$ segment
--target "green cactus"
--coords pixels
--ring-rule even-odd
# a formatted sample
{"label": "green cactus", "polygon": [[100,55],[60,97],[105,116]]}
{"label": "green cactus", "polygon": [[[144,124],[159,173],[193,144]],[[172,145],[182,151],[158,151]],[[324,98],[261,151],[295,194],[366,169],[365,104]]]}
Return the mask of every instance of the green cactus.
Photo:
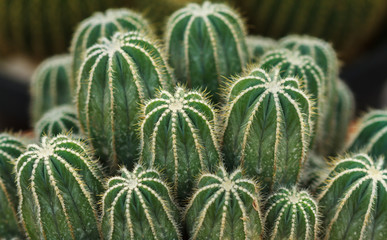
{"label": "green cactus", "polygon": [[154,42],[137,32],[117,33],[110,40],[104,39],[101,44],[95,45],[88,50],[87,56],[81,68],[78,92],[76,98],[79,119],[84,133],[91,141],[93,147],[104,163],[115,170],[119,164],[124,164],[131,170],[137,157],[139,140],[135,130],[138,120],[139,104],[143,104],[146,100],[155,96],[156,90],[160,87],[169,91],[173,89],[174,82],[169,69],[159,49]]}
{"label": "green cactus", "polygon": [[190,195],[194,184],[194,179],[202,170],[211,171],[216,167],[220,160],[219,146],[215,128],[216,124],[217,114],[215,110],[207,100],[201,93],[194,91],[188,91],[181,87],[177,87],[175,91],[174,95],[166,91],[161,91],[157,98],[151,100],[144,106],[143,113],[143,120],[141,124],[141,153],[140,160],[146,166],[152,166],[163,170],[164,175],[169,182],[173,184],[174,189],[177,193],[179,200],[184,200]]}
{"label": "green cactus", "polygon": [[96,206],[97,196],[103,192],[103,174],[96,161],[89,158],[89,151],[83,143],[64,135],[59,135],[51,139],[43,137],[41,142],[41,146],[34,144],[29,145],[26,152],[19,157],[16,164],[16,177],[19,200],[19,213],[29,238],[34,239],[100,239],[100,231]]}
{"label": "green cactus", "polygon": [[321,192],[318,198],[319,204],[323,218],[324,239],[368,239],[381,240],[387,238],[387,170],[382,168],[383,162],[383,158],[375,161],[369,156],[365,154],[357,154],[340,160],[336,163],[328,178],[320,188]]}
{"label": "green cactus", "polygon": [[273,194],[267,199],[266,207],[267,209],[265,219],[265,224],[267,232],[266,236],[272,240],[279,239],[300,239],[311,240],[318,239],[317,236],[319,228],[318,206],[314,199],[309,194],[307,191],[298,191],[295,186],[291,189],[281,188]]}
{"label": "green cactus", "polygon": [[44,136],[54,137],[54,136],[70,132],[75,135],[80,135],[80,125],[77,116],[76,110],[73,106],[69,105],[63,105],[54,108],[45,113],[41,119],[37,122],[34,129],[35,135],[39,139]]}
{"label": "green cactus", "polygon": [[327,178],[331,170],[331,161],[328,159],[322,156],[317,154],[313,151],[310,151],[309,155],[308,153],[308,158],[301,173],[300,181],[299,186],[306,188],[314,192],[319,185]]}
{"label": "green cactus", "polygon": [[73,99],[72,95],[73,85],[71,78],[71,64],[72,60],[71,55],[65,54],[63,55],[58,55],[47,59],[41,63],[34,73],[31,80],[31,114],[32,126],[42,117],[42,115],[53,107],[65,104],[71,104]]}
{"label": "green cactus", "polygon": [[295,184],[299,176],[300,170],[306,158],[310,143],[310,128],[313,124],[312,119],[313,114],[311,100],[299,87],[299,80],[292,77],[281,78],[278,67],[268,73],[261,69],[255,68],[248,74],[234,80],[226,90],[227,103],[223,110],[225,115],[225,119],[223,131],[223,148],[226,166],[230,169],[235,169],[239,164],[246,172],[247,176],[256,177],[262,182],[262,186],[265,191],[269,191],[280,185],[291,186]]}
{"label": "green cactus", "polygon": [[203,173],[198,180],[197,190],[193,195],[191,200],[187,206],[184,215],[186,225],[191,240],[202,239],[214,240],[217,239],[261,239],[263,231],[263,222],[261,217],[258,188],[254,181],[244,178],[240,169],[237,169],[229,175],[221,165],[214,174],[207,173]]}
{"label": "green cactus", "polygon": [[170,64],[174,69],[178,81],[187,84],[188,87],[195,88],[201,87],[205,88],[213,95],[212,98],[216,103],[219,99],[218,90],[223,80],[222,76],[230,77],[228,76],[241,72],[248,60],[248,53],[245,38],[245,27],[240,17],[234,10],[223,4],[214,4],[209,2],[205,2],[201,5],[192,3],[174,13],[168,20],[166,34],[166,40],[167,51],[170,56]]}
{"label": "green cactus", "polygon": [[252,35],[248,35],[246,38],[246,43],[247,45],[250,58],[250,61],[255,63],[259,61],[262,56],[267,52],[276,49],[278,44],[275,40],[270,38],[259,36]]}
{"label": "green cactus", "polygon": [[5,237],[6,239],[14,237],[21,236],[21,232],[18,224],[18,220],[16,212],[17,200],[17,194],[15,180],[15,176],[13,173],[14,165],[16,160],[22,153],[26,149],[23,143],[15,137],[10,135],[6,133],[1,133],[0,136],[0,211],[1,215],[0,220],[0,238]]}
{"label": "green cactus", "polygon": [[136,165],[133,172],[129,172],[125,167],[120,170],[122,176],[113,177],[108,180],[108,188],[103,197],[102,207],[103,211],[102,218],[102,231],[105,239],[109,240],[114,239],[155,239],[160,239],[176,240],[181,239],[179,227],[179,221],[178,210],[173,201],[168,185],[163,181],[158,172],[152,169],[145,169],[140,165]]}

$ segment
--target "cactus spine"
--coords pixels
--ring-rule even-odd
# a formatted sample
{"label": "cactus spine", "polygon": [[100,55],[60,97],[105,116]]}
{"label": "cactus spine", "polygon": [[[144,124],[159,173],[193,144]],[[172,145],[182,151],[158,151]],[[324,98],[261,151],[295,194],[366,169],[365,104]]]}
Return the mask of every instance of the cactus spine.
{"label": "cactus spine", "polygon": [[246,42],[251,62],[259,62],[260,58],[267,52],[276,49],[276,48],[278,44],[275,40],[270,38],[252,35],[248,35],[246,38]]}
{"label": "cactus spine", "polygon": [[190,239],[207,239],[211,240],[220,239],[260,239],[263,232],[263,223],[261,217],[260,208],[257,185],[254,181],[244,178],[240,169],[236,169],[233,173],[228,174],[222,166],[218,168],[214,174],[207,173],[203,173],[198,180],[197,190],[193,195],[191,200],[185,210],[185,222],[190,235]]}
{"label": "cactus spine", "polygon": [[73,84],[71,80],[71,65],[72,59],[70,55],[58,55],[47,59],[41,63],[34,73],[31,80],[31,117],[33,125],[38,121],[45,112],[54,107],[59,105],[72,103],[72,94]]}
{"label": "cactus spine", "polygon": [[229,7],[223,4],[215,4],[208,2],[204,2],[203,5],[193,4],[189,4],[184,8],[177,11],[170,17],[167,24],[166,41],[167,51],[170,56],[170,64],[175,70],[176,76],[179,82],[185,83],[191,88],[205,87],[213,96],[213,100],[219,101],[218,90],[222,80],[222,76],[229,76],[241,72],[248,60],[248,53],[245,38],[245,30],[244,25],[239,15]]}
{"label": "cactus spine", "polygon": [[103,185],[102,181],[103,175],[95,160],[90,159],[88,151],[82,143],[67,136],[60,135],[51,139],[44,137],[42,139],[41,146],[34,144],[28,146],[27,151],[18,158],[16,165],[16,177],[19,200],[19,207],[20,217],[30,239],[99,239],[100,232],[96,207],[96,198],[103,190]]}
{"label": "cactus spine", "polygon": [[234,80],[226,90],[227,104],[224,108],[225,118],[223,133],[223,147],[226,166],[231,170],[240,164],[248,176],[256,177],[260,180],[265,191],[269,191],[279,185],[291,186],[295,184],[298,178],[300,170],[306,158],[309,145],[310,126],[313,126],[312,119],[312,104],[309,98],[299,87],[299,80],[292,77],[281,78],[278,67],[268,73],[261,69],[255,68],[248,74]]}
{"label": "cactus spine", "polygon": [[178,222],[178,210],[174,203],[168,186],[161,178],[159,173],[152,169],[144,169],[141,165],[137,165],[131,173],[125,167],[120,170],[122,176],[112,177],[108,183],[108,189],[103,196],[102,209],[103,207],[102,224],[102,228],[104,235],[104,239],[110,240],[115,239],[165,239],[176,240],[181,238]]}
{"label": "cactus spine", "polygon": [[143,104],[148,99],[154,97],[157,89],[161,87],[167,90],[172,90],[174,83],[170,71],[159,50],[152,41],[137,32],[130,32],[125,34],[116,33],[111,40],[105,39],[100,43],[88,49],[87,57],[82,65],[78,81],[78,91],[76,99],[79,119],[83,130],[91,142],[97,154],[101,157],[105,164],[110,166],[114,169],[120,164],[125,164],[129,170],[133,168],[135,159],[137,158],[139,141],[135,132],[135,128],[138,120],[139,104]]}
{"label": "cactus spine", "polygon": [[265,218],[265,225],[270,234],[266,235],[272,239],[301,239],[310,240],[317,239],[318,227],[319,220],[318,219],[318,208],[317,204],[309,194],[307,191],[297,191],[296,186],[291,189],[281,188],[267,199],[267,210]]}

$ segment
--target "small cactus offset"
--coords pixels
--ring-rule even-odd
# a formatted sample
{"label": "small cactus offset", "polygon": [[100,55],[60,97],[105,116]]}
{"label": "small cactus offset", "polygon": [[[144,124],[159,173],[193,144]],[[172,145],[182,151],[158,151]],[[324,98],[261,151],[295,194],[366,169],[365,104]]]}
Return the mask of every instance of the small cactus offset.
{"label": "small cactus offset", "polygon": [[97,200],[97,196],[101,194],[103,190],[103,174],[96,161],[92,160],[89,156],[89,152],[84,144],[65,135],[60,135],[51,139],[43,137],[40,146],[33,144],[28,146],[27,151],[18,158],[16,165],[16,175],[17,187],[19,198],[19,213],[29,238],[33,240],[37,239],[100,239],[100,231],[96,206]]}
{"label": "small cactus offset", "polygon": [[262,69],[255,68],[248,74],[234,80],[226,90],[226,98],[227,104],[224,108],[225,119],[223,133],[223,149],[226,166],[230,169],[234,169],[240,164],[247,176],[256,177],[262,182],[262,186],[265,191],[271,191],[275,187],[280,185],[291,186],[295,184],[299,176],[300,170],[306,158],[310,143],[310,129],[313,125],[312,118],[313,114],[311,100],[299,87],[299,80],[292,77],[281,78],[279,69],[275,68],[270,72],[266,72]]}
{"label": "small cactus offset", "polygon": [[250,60],[252,62],[259,62],[260,58],[267,52],[276,49],[278,44],[275,40],[270,38],[258,36],[250,35],[249,34],[246,38],[246,42],[248,49]]}
{"label": "small cactus offset", "polygon": [[33,126],[38,121],[45,112],[54,107],[65,104],[71,104],[73,99],[73,83],[71,79],[71,64],[72,60],[71,56],[66,54],[67,55],[58,55],[47,59],[41,63],[34,73],[31,80],[31,121]]}
{"label": "small cactus offset", "polygon": [[317,237],[319,225],[318,206],[314,199],[309,194],[307,191],[298,191],[296,187],[291,188],[293,189],[281,188],[269,197],[266,204],[267,209],[265,219],[266,230],[268,231],[266,235],[267,239],[277,240],[286,239],[298,239],[311,240],[318,239]]}
{"label": "small cactus offset", "polygon": [[179,228],[179,221],[178,210],[173,201],[168,185],[163,181],[158,172],[152,169],[145,169],[141,165],[137,165],[131,173],[124,166],[120,171],[122,176],[113,177],[108,180],[108,188],[103,197],[102,206],[103,210],[102,221],[102,231],[106,240],[123,239],[145,239],[153,240],[160,239],[176,240],[181,239],[181,234]]}
{"label": "small cactus offset", "polygon": [[254,181],[244,178],[240,169],[237,169],[230,174],[226,172],[225,168],[220,166],[214,174],[207,173],[203,173],[198,180],[197,190],[193,195],[191,200],[187,206],[184,215],[186,225],[191,240],[195,240],[206,239],[210,240],[227,239],[261,239],[263,232],[263,222],[261,217],[258,188]]}
{"label": "small cactus offset", "polygon": [[141,124],[141,153],[140,160],[146,166],[151,166],[161,169],[168,181],[173,184],[174,189],[177,193],[179,200],[185,200],[191,193],[194,184],[194,180],[201,171],[213,171],[220,161],[220,151],[215,129],[217,114],[209,102],[201,93],[194,91],[188,91],[181,87],[177,87],[175,91],[174,95],[166,91],[161,91],[158,97],[149,101],[145,106],[143,110],[143,120]]}
{"label": "small cactus offset", "polygon": [[361,240],[370,239],[381,240],[387,238],[387,170],[382,167],[383,163],[383,159],[374,160],[369,156],[365,154],[357,154],[340,160],[336,163],[327,180],[320,186],[321,192],[318,198],[321,211],[323,217],[324,239],[357,239]]}
{"label": "small cactus offset", "polygon": [[114,169],[121,163],[132,169],[137,158],[139,140],[135,130],[138,119],[139,105],[144,103],[148,99],[154,97],[157,89],[162,88],[169,91],[173,89],[174,82],[169,69],[159,49],[153,41],[137,32],[117,33],[109,40],[105,38],[102,42],[88,49],[86,58],[82,65],[78,81],[78,90],[76,99],[78,114],[82,129],[87,137],[91,140],[92,145],[98,155],[104,163]]}
{"label": "small cactus offset", "polygon": [[219,99],[219,94],[218,90],[223,78],[241,72],[248,60],[248,52],[245,37],[246,33],[244,25],[238,13],[233,10],[225,4],[220,4],[205,2],[201,5],[192,3],[174,13],[168,20],[166,34],[166,40],[167,51],[170,56],[170,64],[174,69],[178,81],[186,84],[192,88],[202,87],[209,91],[212,95],[213,100],[217,102]]}
{"label": "small cactus offset", "polygon": [[35,136],[40,139],[41,137],[46,136],[53,137],[60,134],[64,134],[70,132],[75,135],[80,135],[80,125],[77,116],[76,110],[73,106],[69,105],[61,105],[63,106],[56,107],[52,109],[45,113],[41,119],[36,123],[34,131],[35,131]]}

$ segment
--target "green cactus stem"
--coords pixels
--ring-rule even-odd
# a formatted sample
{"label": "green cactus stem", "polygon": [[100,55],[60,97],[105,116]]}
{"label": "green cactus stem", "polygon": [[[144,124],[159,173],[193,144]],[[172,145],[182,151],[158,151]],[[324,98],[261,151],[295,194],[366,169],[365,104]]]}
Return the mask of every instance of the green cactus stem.
{"label": "green cactus stem", "polygon": [[250,58],[250,61],[255,63],[259,61],[262,56],[267,52],[276,49],[278,44],[275,40],[270,38],[259,36],[252,35],[248,35],[246,38],[246,43],[247,45]]}

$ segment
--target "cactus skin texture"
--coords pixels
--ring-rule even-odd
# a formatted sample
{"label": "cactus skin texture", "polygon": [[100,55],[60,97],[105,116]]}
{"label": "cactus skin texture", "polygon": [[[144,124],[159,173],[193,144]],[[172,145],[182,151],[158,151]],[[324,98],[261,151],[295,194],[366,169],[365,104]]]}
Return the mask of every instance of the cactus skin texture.
{"label": "cactus skin texture", "polygon": [[216,103],[219,100],[218,89],[223,80],[222,76],[230,77],[228,76],[241,72],[248,60],[248,52],[245,37],[245,27],[239,15],[225,4],[213,4],[209,2],[204,2],[203,5],[193,4],[189,4],[184,8],[177,11],[170,17],[167,24],[166,39],[167,52],[170,56],[170,63],[174,70],[178,81],[183,83],[192,88],[204,87],[213,95],[212,98]]}
{"label": "cactus skin texture", "polygon": [[87,56],[81,68],[78,90],[76,99],[78,114],[82,129],[87,137],[91,140],[92,145],[103,162],[115,170],[119,164],[124,164],[131,170],[137,157],[139,140],[135,130],[138,121],[139,105],[144,103],[148,99],[154,97],[157,89],[162,88],[166,90],[172,90],[174,84],[171,73],[155,43],[137,32],[130,32],[125,34],[117,33],[110,40],[104,39],[101,44],[95,45],[88,50]]}
{"label": "cactus skin texture", "polygon": [[310,240],[317,239],[319,219],[318,218],[318,205],[309,194],[307,191],[297,191],[296,186],[291,189],[281,188],[273,194],[267,199],[267,210],[265,218],[265,224],[268,232],[266,236],[272,240],[279,239],[299,239]]}
{"label": "cactus skin texture", "polygon": [[381,240],[387,238],[387,171],[382,167],[383,159],[379,159],[375,161],[369,156],[365,154],[357,154],[340,160],[335,165],[328,178],[320,188],[321,192],[318,198],[319,204],[323,218],[323,225],[325,234],[324,239],[366,239]]}
{"label": "cactus skin texture", "polygon": [[71,104],[73,99],[72,95],[73,87],[73,83],[71,79],[71,65],[72,59],[70,55],[64,54],[66,55],[58,55],[47,59],[40,64],[33,74],[31,81],[31,112],[32,126],[42,117],[42,115],[53,107],[65,104]]}
{"label": "cactus skin texture", "polygon": [[191,200],[187,206],[184,215],[186,225],[190,235],[190,240],[203,239],[213,240],[224,239],[261,239],[263,231],[263,223],[260,210],[258,191],[258,187],[254,181],[244,178],[240,169],[237,169],[229,175],[221,165],[214,174],[207,173],[203,173],[198,180],[197,190],[193,195]]}
{"label": "cactus skin texture", "polygon": [[177,193],[179,200],[184,200],[191,194],[195,179],[202,170],[211,171],[217,166],[220,160],[220,151],[215,129],[217,114],[207,99],[201,93],[194,91],[188,91],[181,87],[177,87],[175,91],[174,95],[166,91],[161,91],[158,97],[149,101],[144,108],[143,113],[143,120],[141,124],[141,152],[140,161],[146,166],[151,166],[162,170],[166,179],[173,184],[174,190]]}
{"label": "cactus skin texture", "polygon": [[158,172],[152,169],[146,169],[140,165],[136,165],[133,172],[129,172],[125,167],[121,168],[121,176],[113,177],[108,180],[108,188],[103,197],[102,208],[103,208],[102,223],[102,228],[105,240],[122,239],[150,239],[161,239],[176,240],[181,238],[178,221],[179,221],[178,210],[173,201],[168,185],[163,181]]}
{"label": "cactus skin texture", "polygon": [[298,179],[300,170],[307,156],[307,152],[310,144],[310,130],[308,126],[312,126],[312,106],[311,101],[304,91],[299,89],[299,80],[292,77],[281,78],[278,67],[268,73],[261,69],[255,68],[248,74],[234,80],[226,90],[226,105],[223,110],[225,115],[225,120],[223,132],[223,149],[227,169],[233,169],[240,164],[248,177],[258,177],[265,191],[270,191],[279,185],[288,186],[294,185]]}
{"label": "cactus skin texture", "polygon": [[41,146],[34,144],[28,146],[27,151],[18,158],[16,165],[16,175],[17,187],[19,198],[19,213],[29,238],[33,240],[36,239],[100,239],[100,231],[96,206],[96,197],[103,192],[103,173],[95,160],[90,159],[89,152],[84,144],[65,135],[60,135],[51,139],[44,137],[42,139]]}
{"label": "cactus skin texture", "polygon": [[139,14],[127,9],[109,9],[104,12],[98,12],[94,14],[80,23],[75,32],[71,44],[71,53],[73,57],[72,75],[75,80],[78,77],[79,71],[87,53],[87,49],[98,43],[100,39],[105,38],[109,39],[117,32],[141,31],[144,33],[150,33],[150,27],[147,21]]}
{"label": "cactus skin texture", "polygon": [[246,43],[247,45],[250,58],[250,61],[255,63],[259,61],[262,56],[267,52],[276,49],[278,44],[275,40],[270,38],[252,35],[248,35],[246,38]]}
{"label": "cactus skin texture", "polygon": [[35,136],[40,139],[41,137],[46,136],[53,137],[60,134],[64,134],[70,132],[75,135],[80,135],[80,125],[77,116],[76,110],[73,106],[69,105],[61,105],[63,106],[56,107],[50,110],[46,113],[43,116],[37,123],[34,130],[35,132]]}
{"label": "cactus skin texture", "polygon": [[1,215],[0,220],[0,239],[4,236],[7,240],[17,236],[21,237],[21,232],[18,224],[18,220],[16,211],[17,201],[17,195],[14,172],[14,165],[16,160],[22,153],[26,149],[23,143],[15,137],[10,135],[6,133],[1,133],[0,136],[0,211]]}

